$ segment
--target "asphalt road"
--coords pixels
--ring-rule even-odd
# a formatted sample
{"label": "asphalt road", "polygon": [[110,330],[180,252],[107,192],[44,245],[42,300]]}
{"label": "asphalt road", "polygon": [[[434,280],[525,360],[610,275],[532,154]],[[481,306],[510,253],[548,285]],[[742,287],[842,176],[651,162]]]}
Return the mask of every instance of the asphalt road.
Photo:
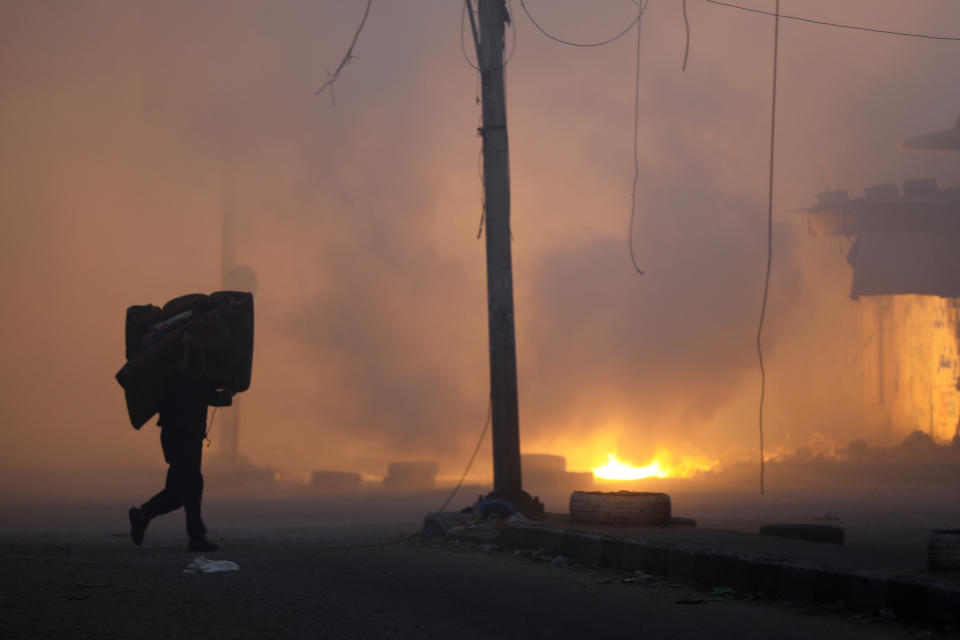
{"label": "asphalt road", "polygon": [[195,555],[185,552],[180,513],[153,524],[143,548],[134,547],[126,537],[119,517],[102,527],[90,526],[74,532],[16,532],[6,528],[0,538],[0,638],[552,638],[819,638],[867,638],[948,637],[950,632],[903,624],[884,615],[853,615],[833,606],[804,606],[756,599],[746,594],[716,594],[688,585],[583,566],[569,566],[520,554],[427,544],[417,540],[371,547],[417,527],[415,522],[293,525],[248,514],[248,527],[233,525],[231,537],[213,557],[239,563],[238,573],[187,574],[182,571]]}

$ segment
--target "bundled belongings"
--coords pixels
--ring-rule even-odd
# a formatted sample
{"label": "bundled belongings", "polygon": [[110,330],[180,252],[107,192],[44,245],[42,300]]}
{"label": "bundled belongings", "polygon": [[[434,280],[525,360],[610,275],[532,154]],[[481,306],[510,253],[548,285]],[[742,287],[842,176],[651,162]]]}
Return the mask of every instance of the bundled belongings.
{"label": "bundled belongings", "polygon": [[115,376],[124,390],[129,416],[134,428],[139,429],[157,413],[165,377],[174,372],[183,360],[188,341],[200,346],[202,355],[198,362],[191,360],[190,366],[201,369],[191,372],[211,387],[239,392],[247,390],[250,386],[253,349],[253,297],[251,293],[223,291],[208,295],[192,294],[179,297],[167,302],[162,309],[153,305],[137,305],[127,308],[126,325],[126,363]]}

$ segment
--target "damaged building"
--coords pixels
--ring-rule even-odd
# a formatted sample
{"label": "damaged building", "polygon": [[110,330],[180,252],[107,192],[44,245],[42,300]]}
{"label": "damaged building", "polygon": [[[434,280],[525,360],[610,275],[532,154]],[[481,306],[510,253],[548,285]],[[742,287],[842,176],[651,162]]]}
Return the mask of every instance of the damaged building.
{"label": "damaged building", "polygon": [[[901,185],[881,184],[866,188],[863,197],[850,197],[847,191],[819,192],[816,204],[808,210],[809,234],[820,237],[847,237],[851,244],[846,259],[852,269],[851,298],[860,301],[863,343],[862,359],[864,416],[879,419],[888,431],[924,430],[935,442],[946,443],[958,438],[960,426],[960,355],[960,187],[941,188],[933,177],[907,180]],[[960,151],[960,120],[954,128],[906,141],[901,148],[908,150]]]}

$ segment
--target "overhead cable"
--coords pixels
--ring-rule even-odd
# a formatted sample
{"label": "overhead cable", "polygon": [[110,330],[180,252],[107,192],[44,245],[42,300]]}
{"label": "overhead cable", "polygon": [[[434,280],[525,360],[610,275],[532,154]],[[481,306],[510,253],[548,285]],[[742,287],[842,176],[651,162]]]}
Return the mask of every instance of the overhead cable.
{"label": "overhead cable", "polygon": [[[520,0],[521,7],[535,27],[544,35],[552,40],[565,45],[577,47],[597,47],[612,43],[629,33],[634,26],[638,24],[643,11],[646,5],[644,4],[637,16],[634,20],[615,36],[602,41],[586,43],[569,41],[555,36],[544,29],[536,20],[532,15],[526,6],[525,0]],[[634,3],[640,6],[640,2]]]}
{"label": "overhead cable", "polygon": [[926,39],[950,41],[960,41],[960,37],[904,32],[837,23],[790,15],[778,14],[763,10],[743,6],[719,0],[702,0],[705,2],[748,12],[755,13],[819,25],[843,29],[862,31],[881,34]]}
{"label": "overhead cable", "polygon": [[637,274],[643,275],[644,271],[640,267],[636,258],[633,244],[634,226],[637,204],[636,200],[639,177],[639,152],[638,143],[639,129],[640,71],[641,19],[647,5],[638,4],[638,15],[635,21],[637,31],[636,48],[636,62],[634,95],[635,101],[633,136],[633,147],[634,175],[632,185],[630,219],[628,234],[628,245],[631,262]]}

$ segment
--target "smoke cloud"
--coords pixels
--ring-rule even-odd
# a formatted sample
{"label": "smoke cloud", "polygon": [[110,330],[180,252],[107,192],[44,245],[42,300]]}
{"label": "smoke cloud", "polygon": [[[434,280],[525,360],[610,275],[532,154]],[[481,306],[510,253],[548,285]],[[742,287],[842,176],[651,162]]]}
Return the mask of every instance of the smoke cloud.
{"label": "smoke cloud", "polygon": [[[484,422],[489,384],[483,242],[476,239],[481,203],[476,72],[460,57],[460,5],[451,2],[375,3],[354,55],[331,92],[313,95],[342,57],[362,13],[363,1],[6,2],[0,10],[0,344],[0,463],[11,469],[95,469],[161,465],[156,429],[130,430],[114,373],[122,364],[125,307],[220,288],[220,197],[224,167],[234,176],[239,261],[253,267],[259,279],[254,385],[244,394],[240,450],[254,462],[304,474],[319,467],[383,474],[389,460],[438,459],[442,475],[459,473]],[[698,2],[689,3],[692,35],[689,69],[682,74],[683,23],[676,3],[652,2],[642,22],[639,116],[640,177],[634,241],[644,276],[634,274],[627,254],[634,106],[634,36],[600,49],[572,49],[542,38],[515,5],[516,51],[507,68],[522,445],[524,450],[565,454],[575,469],[601,464],[607,447],[640,460],[662,446],[713,457],[755,457],[759,380],[754,343],[765,267],[772,19]],[[817,433],[838,440],[870,436],[878,429],[857,416],[858,307],[848,297],[849,271],[836,240],[807,237],[802,209],[827,187],[851,189],[929,175],[956,185],[960,160],[897,152],[901,139],[951,125],[957,118],[956,43],[897,38],[782,21],[776,162],[773,277],[764,339],[769,374],[768,437],[772,446],[804,442]],[[956,3],[930,0],[920,10],[892,0],[833,3],[817,0],[783,8],[808,17],[939,35],[960,19]],[[527,0],[543,26],[568,39],[603,39],[633,18],[634,3]],[[490,467],[485,447],[478,473]]]}

